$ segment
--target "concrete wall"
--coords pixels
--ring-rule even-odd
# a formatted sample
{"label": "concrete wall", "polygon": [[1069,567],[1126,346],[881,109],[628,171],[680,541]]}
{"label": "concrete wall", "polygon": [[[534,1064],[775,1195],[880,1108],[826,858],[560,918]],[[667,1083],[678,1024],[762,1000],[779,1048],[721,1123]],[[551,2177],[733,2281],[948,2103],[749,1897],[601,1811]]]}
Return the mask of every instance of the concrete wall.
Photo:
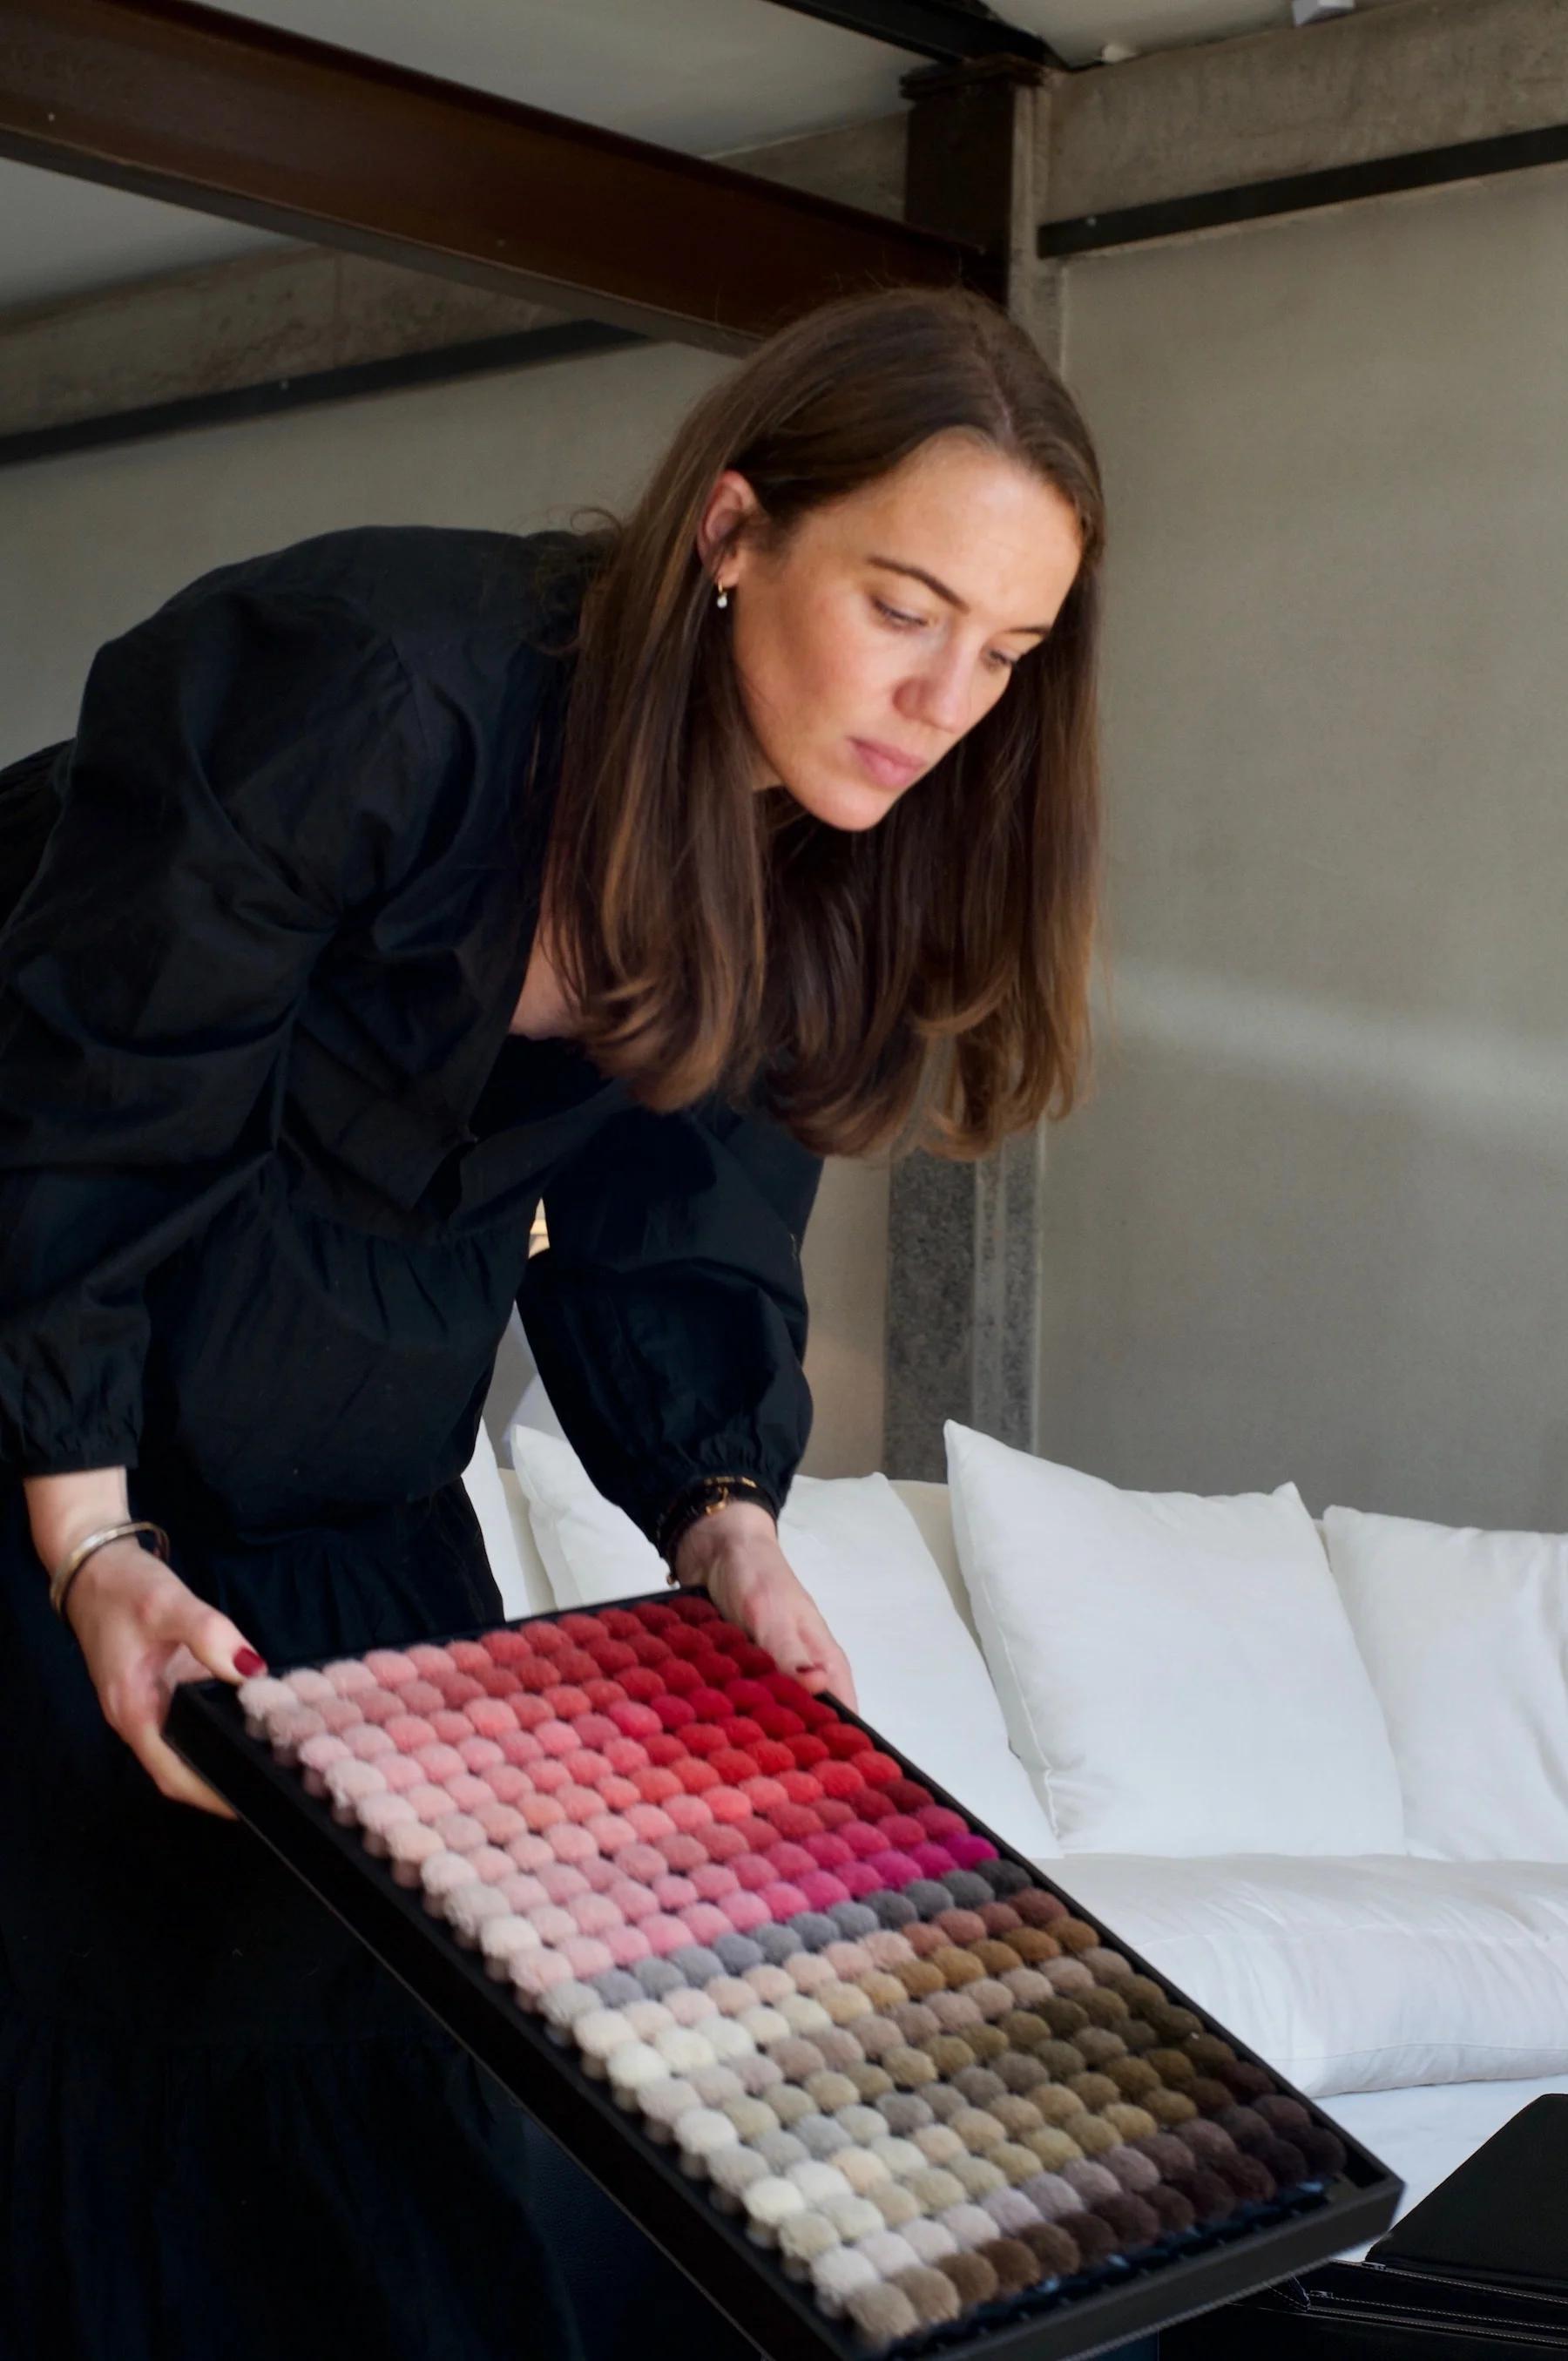
{"label": "concrete wall", "polygon": [[1066,371],[1093,425],[1107,470],[1113,530],[1106,675],[1112,1005],[1094,1102],[1050,1138],[1042,1231],[1041,1452],[1137,1488],[1236,1491],[1296,1479],[1307,1498],[1465,1524],[1568,1527],[1568,807],[1563,752],[1568,676],[1568,172],[1555,168],[1080,262],[1068,273]]}
{"label": "concrete wall", "polygon": [[[574,503],[626,507],[685,409],[729,361],[688,347],[652,346],[113,447],[0,473],[0,764],[71,731],[84,671],[95,648],[207,567],[312,533],[361,522],[479,524],[521,532],[571,522]],[[806,1363],[817,1416],[804,1471],[817,1476],[864,1472],[879,1465],[882,1431],[887,1172],[830,1159],[802,1255],[813,1320]],[[497,1371],[497,1419],[514,1406],[529,1371],[512,1350]]]}

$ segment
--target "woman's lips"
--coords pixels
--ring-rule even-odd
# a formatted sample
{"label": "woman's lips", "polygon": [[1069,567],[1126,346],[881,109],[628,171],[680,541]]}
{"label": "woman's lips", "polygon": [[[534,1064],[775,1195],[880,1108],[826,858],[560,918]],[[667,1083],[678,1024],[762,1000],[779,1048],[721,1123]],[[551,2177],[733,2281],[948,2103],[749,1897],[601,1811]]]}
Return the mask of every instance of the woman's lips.
{"label": "woman's lips", "polygon": [[869,774],[881,785],[891,786],[905,785],[925,766],[919,760],[900,755],[872,741],[851,737],[850,743]]}

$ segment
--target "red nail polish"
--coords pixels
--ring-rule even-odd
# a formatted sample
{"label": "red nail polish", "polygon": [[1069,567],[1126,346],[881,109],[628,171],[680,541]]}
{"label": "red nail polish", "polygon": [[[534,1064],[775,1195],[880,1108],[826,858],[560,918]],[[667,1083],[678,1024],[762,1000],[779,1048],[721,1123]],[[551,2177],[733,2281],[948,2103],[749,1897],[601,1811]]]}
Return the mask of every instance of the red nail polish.
{"label": "red nail polish", "polygon": [[235,1662],[236,1670],[245,1677],[253,1677],[266,1673],[267,1666],[261,1656],[252,1648],[247,1645],[236,1652]]}

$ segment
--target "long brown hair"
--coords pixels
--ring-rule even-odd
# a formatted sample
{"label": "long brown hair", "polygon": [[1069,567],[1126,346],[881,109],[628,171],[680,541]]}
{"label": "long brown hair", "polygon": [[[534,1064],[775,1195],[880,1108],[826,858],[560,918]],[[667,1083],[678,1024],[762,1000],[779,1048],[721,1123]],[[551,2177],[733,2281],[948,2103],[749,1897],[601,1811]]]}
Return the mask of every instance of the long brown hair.
{"label": "long brown hair", "polygon": [[[1101,877],[1097,673],[1104,518],[1100,470],[1085,422],[1060,379],[1006,312],[976,292],[892,287],[830,301],[775,333],[691,408],[630,514],[582,537],[592,565],[581,611],[542,907],[554,917],[550,953],[580,1016],[578,1038],[596,1064],[654,1110],[680,1107],[713,1090],[743,1096],[762,1082],[768,1106],[805,1145],[824,1156],[927,1150],[969,1160],[1075,1104],[1087,1077],[1089,972]],[[995,706],[868,831],[836,830],[780,787],[751,788],[755,741],[696,534],[718,475],[740,469],[762,504],[746,527],[776,554],[802,517],[890,472],[934,435],[960,429],[1056,489],[1076,514],[1082,559],[1050,636],[1025,655]]]}

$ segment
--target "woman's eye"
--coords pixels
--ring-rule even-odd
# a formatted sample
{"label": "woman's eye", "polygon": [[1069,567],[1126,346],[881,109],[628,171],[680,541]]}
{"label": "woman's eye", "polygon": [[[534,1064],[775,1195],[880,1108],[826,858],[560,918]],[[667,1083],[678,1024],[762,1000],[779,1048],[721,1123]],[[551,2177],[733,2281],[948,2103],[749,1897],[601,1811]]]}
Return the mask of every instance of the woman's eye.
{"label": "woman's eye", "polygon": [[[895,609],[873,595],[872,602],[878,611],[892,621],[902,626],[922,626],[924,618],[908,614]],[[992,652],[992,661],[1009,672],[1015,670],[1021,659],[1009,657]]]}

